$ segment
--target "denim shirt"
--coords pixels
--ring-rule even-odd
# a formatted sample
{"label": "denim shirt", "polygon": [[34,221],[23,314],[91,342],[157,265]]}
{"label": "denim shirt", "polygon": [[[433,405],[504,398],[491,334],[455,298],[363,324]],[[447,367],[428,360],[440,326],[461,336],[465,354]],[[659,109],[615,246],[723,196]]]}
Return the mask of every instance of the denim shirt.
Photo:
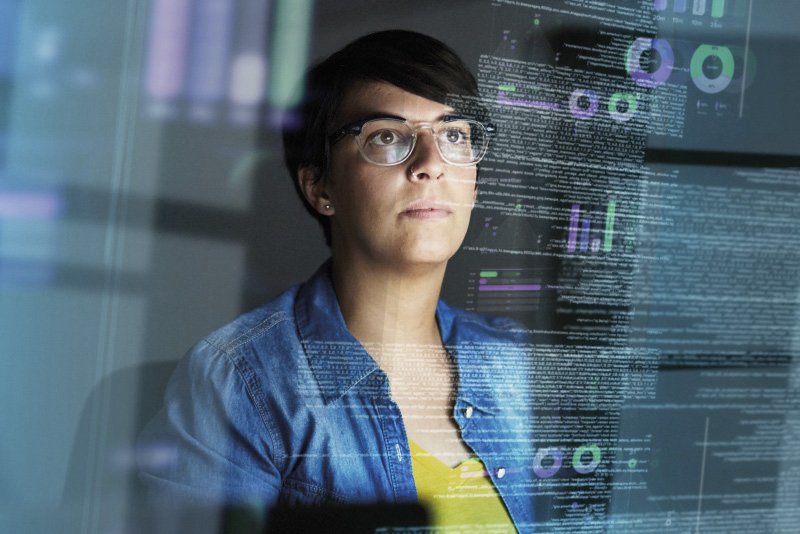
{"label": "denim shirt", "polygon": [[[393,400],[387,376],[347,329],[330,278],[328,262],[305,284],[293,287],[264,306],[242,316],[202,340],[183,358],[167,386],[165,405],[139,438],[140,459],[140,476],[152,496],[161,503],[247,503],[265,505],[386,502],[395,503],[417,500],[408,442],[399,407]],[[526,332],[510,319],[491,318],[452,308],[439,300],[435,314],[445,347],[457,363],[458,385],[453,414],[464,442],[482,461],[518,530],[525,532],[533,529],[533,496],[534,492],[531,384],[531,351]]]}

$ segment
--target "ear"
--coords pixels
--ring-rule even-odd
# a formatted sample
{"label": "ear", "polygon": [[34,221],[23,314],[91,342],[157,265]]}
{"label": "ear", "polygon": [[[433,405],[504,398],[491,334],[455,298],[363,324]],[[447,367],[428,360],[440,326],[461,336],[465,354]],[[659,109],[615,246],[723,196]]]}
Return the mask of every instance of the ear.
{"label": "ear", "polygon": [[298,170],[298,183],[303,194],[306,200],[313,209],[322,215],[328,216],[333,215],[335,211],[327,190],[327,182],[321,174],[320,169],[314,166],[307,165],[301,166]]}

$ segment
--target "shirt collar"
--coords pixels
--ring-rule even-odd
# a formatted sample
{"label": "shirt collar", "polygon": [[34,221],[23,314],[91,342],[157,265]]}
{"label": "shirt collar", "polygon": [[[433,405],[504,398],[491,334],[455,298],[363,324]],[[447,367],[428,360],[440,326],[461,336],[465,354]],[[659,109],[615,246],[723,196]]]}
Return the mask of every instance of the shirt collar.
{"label": "shirt collar", "polygon": [[[310,279],[299,288],[294,310],[300,338],[312,372],[320,388],[324,401],[328,404],[342,397],[353,388],[375,373],[380,377],[384,376],[379,366],[347,329],[331,280],[331,261],[329,258]],[[436,318],[446,349],[454,354],[459,370],[459,399],[486,411],[495,411],[486,380],[487,367],[482,365],[474,344],[469,342],[468,326],[459,324],[456,310],[439,300],[436,311]],[[459,350],[463,343],[465,351]],[[467,351],[466,346],[474,347]]]}
{"label": "shirt collar", "polygon": [[348,331],[335,294],[330,275],[331,261],[329,258],[309,280],[300,287],[295,304],[295,314],[301,341],[311,369],[318,383],[326,405],[344,396],[348,391],[380,368],[359,342]]}
{"label": "shirt collar", "polygon": [[458,368],[459,380],[457,396],[457,401],[467,404],[486,412],[497,412],[497,404],[492,393],[497,388],[493,386],[493,381],[498,377],[491,377],[491,371],[492,365],[485,359],[494,356],[486,352],[484,343],[493,341],[487,335],[481,334],[472,321],[465,319],[466,312],[451,307],[440,299],[437,306],[436,316],[442,338],[447,351],[454,357]]}

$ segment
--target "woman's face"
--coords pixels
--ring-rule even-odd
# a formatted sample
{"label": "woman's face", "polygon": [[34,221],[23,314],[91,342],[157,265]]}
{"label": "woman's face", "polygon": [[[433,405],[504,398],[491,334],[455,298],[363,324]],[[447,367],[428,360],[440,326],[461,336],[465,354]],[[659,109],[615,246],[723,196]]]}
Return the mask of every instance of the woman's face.
{"label": "woman's face", "polygon": [[[424,128],[419,131],[415,149],[405,162],[391,166],[379,166],[365,160],[359,151],[356,139],[349,135],[332,145],[328,175],[322,183],[329,200],[334,253],[397,267],[444,263],[458,250],[466,233],[476,193],[476,166],[454,166],[443,161],[435,143],[431,129]],[[346,95],[335,122],[335,128],[372,116],[383,115],[402,117],[413,126],[423,123],[435,124],[454,111],[450,107],[413,94],[385,82],[362,82],[354,86]]]}

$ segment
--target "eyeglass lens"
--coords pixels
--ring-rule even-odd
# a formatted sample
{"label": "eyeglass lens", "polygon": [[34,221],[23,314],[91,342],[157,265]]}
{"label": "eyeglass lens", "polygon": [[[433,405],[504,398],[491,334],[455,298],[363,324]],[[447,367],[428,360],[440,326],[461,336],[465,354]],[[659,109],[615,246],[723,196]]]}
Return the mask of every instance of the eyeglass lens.
{"label": "eyeglass lens", "polygon": [[[374,163],[381,165],[389,165],[401,162],[410,154],[414,144],[414,132],[408,124],[402,121],[393,119],[377,119],[364,124],[358,138],[361,151],[365,158]],[[440,122],[433,128],[435,140],[443,158],[452,164],[461,165],[468,165],[479,161],[485,152],[487,141],[484,129],[480,123],[467,120]]]}

